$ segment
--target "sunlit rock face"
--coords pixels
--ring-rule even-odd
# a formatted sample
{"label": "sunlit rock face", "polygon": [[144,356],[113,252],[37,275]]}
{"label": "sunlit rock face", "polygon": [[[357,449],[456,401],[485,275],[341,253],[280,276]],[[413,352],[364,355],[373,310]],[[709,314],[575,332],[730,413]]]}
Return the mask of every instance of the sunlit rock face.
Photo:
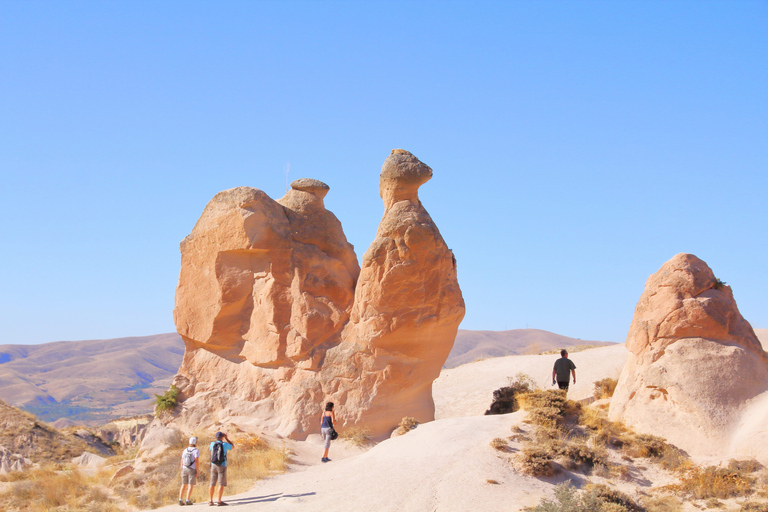
{"label": "sunlit rock face", "polygon": [[744,415],[756,398],[768,389],[768,359],[752,328],[739,312],[730,287],[716,279],[711,269],[695,255],[681,253],[671,259],[649,278],[637,305],[626,343],[630,354],[619,380],[610,408],[610,419],[620,420],[639,431],[662,436],[693,455],[708,456],[723,456],[735,449],[734,439],[743,422]]}
{"label": "sunlit rock face", "polygon": [[430,388],[450,352],[464,309],[454,258],[418,197],[418,188],[432,177],[432,170],[407,151],[394,150],[383,165],[379,188],[386,209],[374,241],[364,257],[362,270],[337,218],[323,204],[330,187],[312,178],[294,181],[285,197],[275,201],[258,189],[241,187],[221,192],[210,201],[190,235],[181,243],[182,263],[173,316],[187,349],[174,384],[181,390],[179,407],[162,421],[168,426],[184,430],[223,424],[254,426],[298,439],[318,430],[321,407],[328,399],[337,403],[337,419],[342,426],[365,426],[377,437],[388,436],[404,415],[427,421],[435,417]]}

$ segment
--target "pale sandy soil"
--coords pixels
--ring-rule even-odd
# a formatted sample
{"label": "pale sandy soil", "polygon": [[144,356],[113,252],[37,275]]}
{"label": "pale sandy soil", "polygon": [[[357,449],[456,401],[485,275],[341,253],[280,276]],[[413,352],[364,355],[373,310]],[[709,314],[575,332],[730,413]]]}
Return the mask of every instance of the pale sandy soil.
{"label": "pale sandy soil", "polygon": [[[493,390],[508,384],[508,378],[522,372],[534,379],[541,387],[549,388],[551,384],[551,368],[557,356],[511,356],[486,360],[443,371],[433,388],[438,420],[422,425],[403,436],[387,440],[365,451],[343,442],[333,442],[330,453],[333,462],[321,464],[322,447],[319,436],[311,436],[306,442],[287,442],[286,446],[295,452],[293,464],[288,472],[260,481],[248,492],[233,496],[225,496],[225,501],[243,511],[311,511],[326,512],[330,510],[383,512],[466,511],[470,510],[515,512],[537,504],[543,496],[551,496],[555,484],[568,479],[579,486],[589,481],[600,483],[604,479],[565,472],[551,478],[535,478],[522,475],[515,469],[513,459],[520,446],[513,441],[509,452],[495,451],[489,444],[496,437],[509,438],[512,425],[531,428],[522,422],[525,412],[493,416],[482,415],[490,404]],[[626,350],[622,344],[574,353],[570,356],[577,366],[577,384],[570,389],[569,398],[580,399],[592,396],[594,381],[608,377],[617,378],[626,359]],[[673,476],[646,461],[636,460],[628,480],[618,482],[622,491],[634,496],[655,495],[655,488],[674,482]],[[729,501],[723,510],[739,510],[735,501]],[[690,504],[686,504],[685,511],[699,510]],[[177,504],[158,510],[178,510]]]}

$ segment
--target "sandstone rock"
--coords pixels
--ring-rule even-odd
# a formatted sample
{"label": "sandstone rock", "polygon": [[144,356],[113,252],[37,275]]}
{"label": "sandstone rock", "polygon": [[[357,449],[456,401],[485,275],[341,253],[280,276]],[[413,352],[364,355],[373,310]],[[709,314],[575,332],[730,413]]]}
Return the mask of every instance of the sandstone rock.
{"label": "sandstone rock", "polygon": [[[369,427],[378,438],[388,436],[403,416],[415,416],[420,422],[434,419],[431,386],[450,350],[464,311],[453,255],[418,198],[418,188],[432,176],[432,170],[406,151],[395,149],[383,165],[379,188],[386,209],[376,238],[363,259],[363,272],[337,218],[325,208],[323,200],[330,188],[319,180],[297,179],[284,197],[275,202],[258,189],[242,187],[218,193],[206,207],[190,235],[181,243],[182,261],[174,318],[187,349],[174,383],[181,391],[177,409],[158,423],[185,431],[232,427],[257,428],[300,439],[319,431],[319,417],[325,400],[335,401],[340,428],[356,425]],[[162,445],[149,431],[141,449]]]}
{"label": "sandstone rock", "polygon": [[[385,211],[375,239],[364,256],[350,320],[342,336],[343,343],[328,352],[323,374],[324,390],[331,391],[331,398],[343,404],[337,415],[354,424],[363,424],[379,435],[389,434],[402,417],[413,416],[421,423],[434,420],[432,385],[450,351],[465,310],[456,275],[455,259],[442,238],[436,226],[418,198],[418,187],[432,177],[432,170],[407,151],[394,149],[382,167],[379,190],[385,205]],[[355,386],[344,385],[351,375],[358,379]]]}
{"label": "sandstone rock", "polygon": [[132,465],[126,465],[121,467],[114,473],[110,479],[110,485],[116,480],[128,474],[132,473],[134,469]]}
{"label": "sandstone rock", "polygon": [[724,456],[731,448],[731,441],[751,401],[768,389],[768,359],[750,325],[739,313],[730,287],[716,279],[711,269],[701,260],[691,254],[678,254],[662,266],[660,270],[650,277],[637,305],[625,346],[630,352],[613,397],[609,413],[611,419],[620,420],[639,431],[662,436],[693,455],[706,456]]}
{"label": "sandstone rock", "polygon": [[72,463],[84,467],[91,468],[95,468],[103,466],[106,462],[107,459],[98,455],[88,452],[83,452],[83,454],[79,456],[72,459]]}

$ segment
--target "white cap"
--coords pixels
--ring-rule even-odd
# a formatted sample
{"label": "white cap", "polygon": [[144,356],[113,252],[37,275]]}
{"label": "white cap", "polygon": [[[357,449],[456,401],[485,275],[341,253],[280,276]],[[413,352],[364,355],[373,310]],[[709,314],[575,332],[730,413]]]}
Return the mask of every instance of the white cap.
{"label": "white cap", "polygon": [[197,437],[194,436],[189,439],[189,445],[196,445],[197,441]]}

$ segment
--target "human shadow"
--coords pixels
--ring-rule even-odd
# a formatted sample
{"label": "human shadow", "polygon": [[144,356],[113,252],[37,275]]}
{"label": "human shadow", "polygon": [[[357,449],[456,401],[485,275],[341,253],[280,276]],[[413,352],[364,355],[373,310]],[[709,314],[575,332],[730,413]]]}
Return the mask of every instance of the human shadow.
{"label": "human shadow", "polygon": [[307,492],[309,493],[295,494],[290,494],[278,493],[262,496],[258,496],[242,498],[228,499],[227,502],[234,504],[248,504],[266,502],[273,502],[283,498],[295,498],[315,495],[315,492]]}

